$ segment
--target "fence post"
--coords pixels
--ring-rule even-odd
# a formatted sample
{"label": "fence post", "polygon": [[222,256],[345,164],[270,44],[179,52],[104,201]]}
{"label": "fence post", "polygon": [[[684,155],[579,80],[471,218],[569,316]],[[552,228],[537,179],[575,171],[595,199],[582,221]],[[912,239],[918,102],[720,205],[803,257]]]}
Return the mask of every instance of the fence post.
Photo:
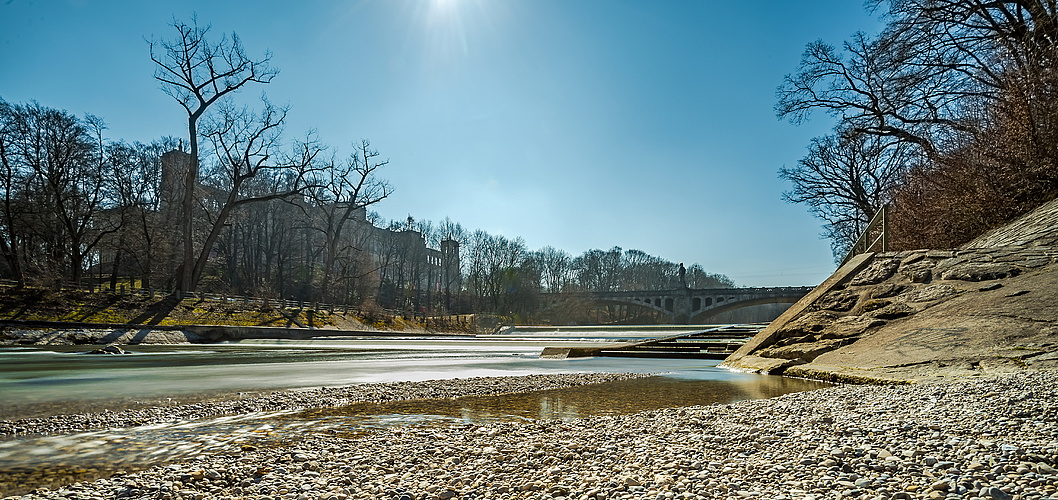
{"label": "fence post", "polygon": [[881,208],[882,213],[881,215],[882,233],[881,240],[883,252],[889,252],[889,205],[887,204]]}

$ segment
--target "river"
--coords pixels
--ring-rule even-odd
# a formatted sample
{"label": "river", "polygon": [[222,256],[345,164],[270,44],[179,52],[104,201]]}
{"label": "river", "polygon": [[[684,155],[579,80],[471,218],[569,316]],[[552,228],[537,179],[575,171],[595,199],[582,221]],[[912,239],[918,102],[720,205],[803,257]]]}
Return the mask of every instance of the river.
{"label": "river", "polygon": [[583,346],[647,336],[652,332],[592,332],[570,331],[482,338],[336,338],[302,341],[252,341],[199,345],[127,345],[128,355],[85,355],[86,346],[45,346],[0,348],[0,419],[167,404],[242,393],[363,383],[577,372],[619,372],[658,373],[662,376],[608,384],[512,395],[356,405],[319,410],[263,413],[49,437],[16,437],[0,441],[0,475],[7,478],[0,486],[0,497],[31,485],[56,485],[66,481],[104,476],[116,470],[129,470],[191,458],[200,454],[234,452],[244,445],[269,446],[289,440],[304,432],[353,434],[391,425],[442,425],[528,419],[564,419],[630,413],[666,407],[711,404],[766,397],[822,387],[821,383],[738,373],[716,368],[716,360],[615,358],[539,359],[539,352],[546,346]]}

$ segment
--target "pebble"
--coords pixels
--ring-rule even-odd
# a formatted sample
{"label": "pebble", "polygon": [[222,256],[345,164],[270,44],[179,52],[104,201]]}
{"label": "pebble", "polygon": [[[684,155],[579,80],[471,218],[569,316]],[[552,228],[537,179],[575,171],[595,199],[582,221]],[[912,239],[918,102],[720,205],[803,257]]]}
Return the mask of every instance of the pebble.
{"label": "pebble", "polygon": [[63,415],[0,421],[0,437],[18,435],[51,435],[90,430],[139,426],[229,415],[342,406],[363,402],[382,402],[424,399],[439,399],[506,394],[564,388],[650,376],[653,374],[625,373],[572,373],[498,377],[478,377],[462,379],[359,384],[350,386],[317,388],[306,390],[276,391],[266,395],[235,400],[212,400],[190,404]]}
{"label": "pebble", "polygon": [[[573,420],[533,420],[480,424],[406,425],[343,438],[312,435],[283,447],[253,449],[236,456],[214,455],[102,479],[37,490],[22,496],[23,500],[146,497],[172,500],[212,498],[445,500],[456,499],[591,499],[668,500],[728,498],[801,500],[846,499],[1044,500],[1056,498],[1058,454],[1058,372],[1029,372],[943,384],[899,386],[843,386],[724,405],[671,408],[630,415],[591,417]],[[1033,398],[1019,397],[1028,390]]]}

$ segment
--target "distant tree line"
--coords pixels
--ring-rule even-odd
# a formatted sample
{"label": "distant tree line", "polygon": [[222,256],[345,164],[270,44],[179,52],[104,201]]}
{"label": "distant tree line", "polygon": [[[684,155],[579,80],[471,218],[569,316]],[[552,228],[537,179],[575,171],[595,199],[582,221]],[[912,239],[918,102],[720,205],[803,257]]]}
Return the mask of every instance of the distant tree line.
{"label": "distant tree line", "polygon": [[[269,66],[270,54],[250,59],[235,34],[210,39],[209,28],[174,20],[177,37],[151,43],[151,56],[157,66],[156,79],[188,114],[188,137],[143,143],[108,139],[104,120],[92,115],[79,116],[35,103],[0,102],[0,276],[23,285],[53,286],[76,285],[133,285],[179,293],[202,292],[346,304],[425,314],[481,312],[532,317],[540,312],[542,294],[587,291],[675,289],[680,286],[680,265],[636,250],[590,250],[576,257],[550,246],[531,252],[523,240],[469,230],[452,221],[383,220],[369,208],[388,197],[393,189],[378,174],[388,164],[367,141],[356,142],[348,153],[340,154],[311,135],[288,142],[282,134],[287,109],[262,98],[257,108],[238,106],[231,96],[246,85],[268,83],[278,72]],[[686,269],[686,285],[693,288],[732,287],[732,280],[693,265]]]}
{"label": "distant tree line", "polygon": [[[619,246],[607,250],[591,249],[576,257],[552,246],[530,251],[522,238],[510,239],[501,235],[492,235],[483,230],[467,231],[459,224],[446,219],[440,223],[420,222],[417,227],[432,245],[447,240],[459,242],[461,250],[461,278],[465,295],[461,295],[460,310],[519,315],[531,318],[543,305],[541,301],[542,294],[594,291],[669,290],[680,288],[680,265],[638,250],[622,250]],[[691,288],[727,288],[735,286],[733,281],[725,275],[708,273],[696,262],[686,269],[686,285]]]}
{"label": "distant tree line", "polygon": [[1054,2],[958,0],[871,0],[866,4],[888,23],[877,36],[858,33],[838,47],[819,41],[808,44],[797,72],[786,76],[778,91],[777,115],[798,124],[816,110],[828,113],[838,120],[832,134],[812,140],[806,158],[778,173],[794,185],[784,196],[788,201],[806,204],[824,223],[824,236],[831,239],[836,259],[841,257],[879,209],[891,203],[891,240],[894,248],[953,247],[1058,196],[1058,14]]}

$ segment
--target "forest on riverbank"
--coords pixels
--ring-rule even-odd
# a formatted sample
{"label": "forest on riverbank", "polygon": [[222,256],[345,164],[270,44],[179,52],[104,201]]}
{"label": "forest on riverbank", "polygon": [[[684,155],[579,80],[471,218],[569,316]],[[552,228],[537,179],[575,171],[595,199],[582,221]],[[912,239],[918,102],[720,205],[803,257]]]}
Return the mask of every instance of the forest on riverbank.
{"label": "forest on riverbank", "polygon": [[873,1],[866,5],[886,23],[880,34],[857,33],[837,46],[822,40],[808,43],[797,71],[787,75],[777,91],[776,115],[798,125],[818,113],[829,114],[836,122],[831,134],[812,140],[806,156],[795,166],[778,171],[794,187],[783,196],[789,201],[803,204],[823,222],[823,236],[831,240],[835,258],[840,260],[877,212],[889,204],[890,249],[952,248],[1015,218],[1058,196],[1058,10],[1053,3],[1024,1]]}

